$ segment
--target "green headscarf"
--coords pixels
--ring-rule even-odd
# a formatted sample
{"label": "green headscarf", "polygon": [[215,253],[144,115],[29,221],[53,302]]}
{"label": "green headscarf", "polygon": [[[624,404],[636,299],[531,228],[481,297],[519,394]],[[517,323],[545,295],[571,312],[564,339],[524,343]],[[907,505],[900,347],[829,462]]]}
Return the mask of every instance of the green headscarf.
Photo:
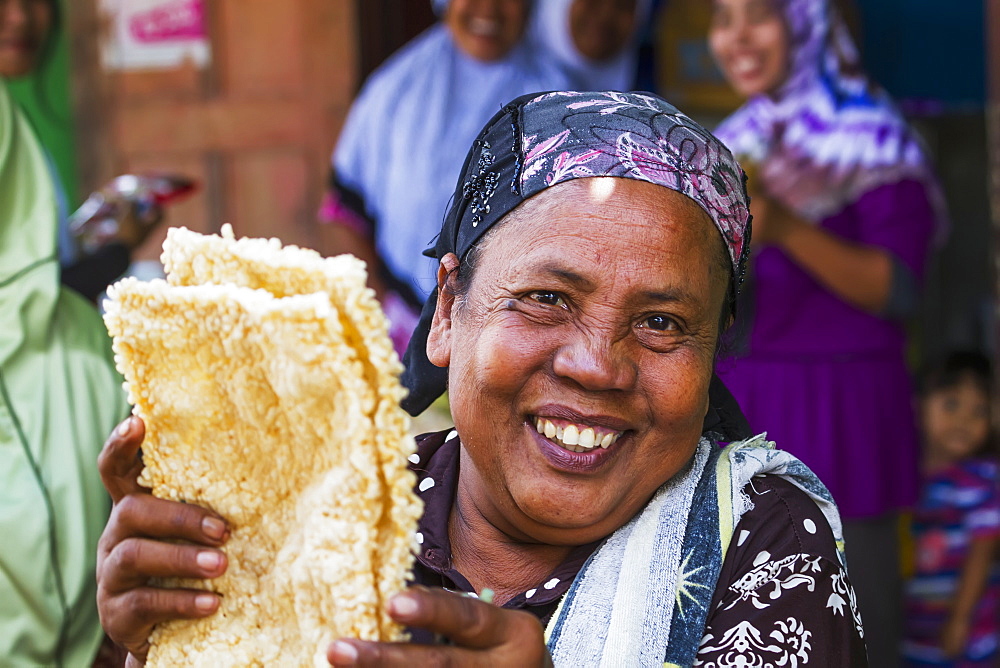
{"label": "green headscarf", "polygon": [[27,121],[0,80],[0,463],[0,655],[8,666],[90,666],[102,637],[96,607],[96,546],[109,512],[109,500],[96,470],[96,458],[106,436],[128,411],[120,379],[114,368],[109,340],[94,306],[61,285],[56,254],[57,222],[56,195],[44,153]]}

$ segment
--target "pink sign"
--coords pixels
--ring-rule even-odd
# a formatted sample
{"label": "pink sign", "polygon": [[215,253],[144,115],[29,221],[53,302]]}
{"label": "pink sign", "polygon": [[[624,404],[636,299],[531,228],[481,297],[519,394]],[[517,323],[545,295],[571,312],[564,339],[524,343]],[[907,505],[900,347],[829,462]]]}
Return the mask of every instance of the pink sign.
{"label": "pink sign", "polygon": [[206,19],[206,0],[100,0],[104,12],[114,26],[103,46],[104,62],[109,69],[169,69],[192,63],[199,67],[206,67],[211,59],[210,41]]}
{"label": "pink sign", "polygon": [[189,39],[202,39],[206,37],[204,21],[204,8],[201,0],[175,0],[133,15],[129,22],[129,30],[138,42],[147,43]]}

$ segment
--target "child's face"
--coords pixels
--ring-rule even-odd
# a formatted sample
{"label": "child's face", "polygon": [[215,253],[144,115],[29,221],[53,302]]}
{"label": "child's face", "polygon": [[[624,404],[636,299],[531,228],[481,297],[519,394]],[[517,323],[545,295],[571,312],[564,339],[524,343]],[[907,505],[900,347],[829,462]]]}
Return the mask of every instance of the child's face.
{"label": "child's face", "polygon": [[973,454],[986,442],[990,428],[990,408],[988,398],[972,378],[965,378],[956,385],[931,392],[923,401],[922,408],[923,430],[927,448],[932,455],[957,461]]}

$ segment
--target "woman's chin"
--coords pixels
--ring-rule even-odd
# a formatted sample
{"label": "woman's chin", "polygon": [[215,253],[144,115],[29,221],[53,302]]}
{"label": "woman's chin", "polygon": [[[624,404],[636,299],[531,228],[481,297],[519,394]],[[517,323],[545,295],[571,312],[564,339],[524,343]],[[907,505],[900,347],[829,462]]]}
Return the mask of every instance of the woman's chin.
{"label": "woman's chin", "polygon": [[[576,534],[581,532],[592,536],[579,539],[576,535],[566,543],[581,544],[595,540],[608,533],[607,527],[613,528],[629,518],[611,518],[621,515],[625,505],[618,499],[612,498],[606,486],[556,480],[548,476],[527,474],[511,482],[510,493],[519,511],[535,524],[545,529]],[[552,537],[547,535],[546,542],[551,541]],[[564,541],[557,540],[552,544],[558,544]]]}
{"label": "woman's chin", "polygon": [[624,522],[609,523],[610,509],[591,507],[582,513],[580,507],[568,500],[561,508],[552,508],[551,500],[540,504],[530,503],[518,504],[523,513],[539,527],[541,531],[529,531],[528,534],[545,534],[535,536],[541,541],[555,545],[560,544],[578,545],[588,543],[610,534],[608,527],[614,528]]}

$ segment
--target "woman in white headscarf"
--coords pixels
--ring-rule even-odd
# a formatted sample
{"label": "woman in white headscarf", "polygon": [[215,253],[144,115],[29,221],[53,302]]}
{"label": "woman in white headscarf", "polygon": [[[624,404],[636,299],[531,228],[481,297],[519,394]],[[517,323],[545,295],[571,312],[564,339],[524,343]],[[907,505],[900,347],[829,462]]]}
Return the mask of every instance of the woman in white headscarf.
{"label": "woman in white headscarf", "polygon": [[436,284],[436,263],[420,254],[435,238],[469,146],[483,125],[503,104],[523,94],[567,87],[566,77],[545,59],[537,57],[522,40],[533,7],[531,0],[434,0],[442,20],[406,45],[371,75],[355,101],[334,152],[330,189],[319,213],[326,252],[351,252],[369,263],[370,285],[376,290],[392,322],[393,339],[399,352],[404,350],[421,304]]}
{"label": "woman in white headscarf", "polygon": [[531,28],[531,40],[535,49],[544,54],[568,77],[572,88],[579,90],[631,90],[635,83],[639,43],[643,27],[648,24],[653,4],[652,0],[546,0],[538,4],[536,16]]}

